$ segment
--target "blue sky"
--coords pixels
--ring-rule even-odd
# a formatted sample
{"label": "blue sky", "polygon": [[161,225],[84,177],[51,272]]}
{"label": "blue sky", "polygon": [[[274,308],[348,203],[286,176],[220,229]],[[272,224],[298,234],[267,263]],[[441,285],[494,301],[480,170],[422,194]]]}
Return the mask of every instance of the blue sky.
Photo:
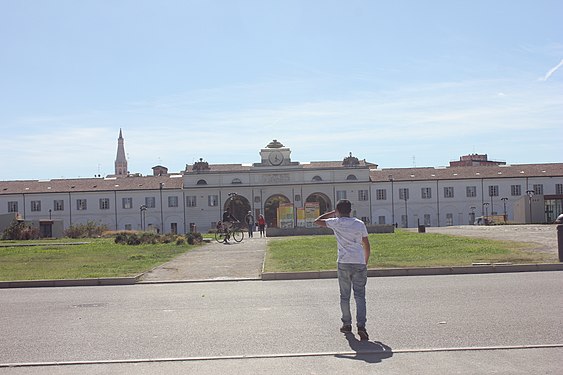
{"label": "blue sky", "polygon": [[467,153],[483,153],[511,164],[562,162],[563,116],[563,2],[559,0],[464,1],[288,0],[278,1],[144,0],[1,0],[0,5],[0,180],[88,177],[113,173],[119,129],[123,129],[130,171],[149,174],[153,166],[161,164],[176,173],[201,157],[210,163],[258,163],[260,150],[275,138],[292,149],[292,161],[341,160],[350,153],[384,167],[443,166]]}

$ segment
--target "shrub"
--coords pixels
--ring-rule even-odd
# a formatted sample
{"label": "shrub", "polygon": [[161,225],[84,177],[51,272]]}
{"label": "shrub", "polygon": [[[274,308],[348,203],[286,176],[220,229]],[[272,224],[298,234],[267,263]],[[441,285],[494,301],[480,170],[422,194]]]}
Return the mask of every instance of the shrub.
{"label": "shrub", "polygon": [[188,244],[192,245],[201,243],[203,240],[201,233],[197,232],[194,232],[186,234],[186,237]]}
{"label": "shrub", "polygon": [[15,219],[7,229],[3,232],[2,237],[3,240],[25,240],[38,239],[40,238],[40,234],[38,229],[27,225],[23,222],[20,222]]}
{"label": "shrub", "polygon": [[80,224],[72,225],[65,230],[65,236],[71,238],[89,238],[100,237],[107,229],[106,225],[101,225],[96,223],[92,221],[89,221],[85,224]]}

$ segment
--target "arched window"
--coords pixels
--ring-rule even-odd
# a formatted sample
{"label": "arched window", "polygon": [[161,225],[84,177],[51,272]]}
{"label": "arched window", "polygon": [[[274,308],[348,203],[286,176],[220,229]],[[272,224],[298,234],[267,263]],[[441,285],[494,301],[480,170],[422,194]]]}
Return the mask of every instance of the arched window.
{"label": "arched window", "polygon": [[203,179],[201,179],[197,181],[197,185],[207,185],[207,181]]}
{"label": "arched window", "polygon": [[355,175],[351,174],[347,176],[346,180],[357,180],[357,177]]}
{"label": "arched window", "polygon": [[242,184],[242,181],[238,178],[234,178],[231,183],[234,184]]}
{"label": "arched window", "polygon": [[322,181],[322,178],[319,176],[317,175],[313,177],[312,180],[314,182],[318,182]]}

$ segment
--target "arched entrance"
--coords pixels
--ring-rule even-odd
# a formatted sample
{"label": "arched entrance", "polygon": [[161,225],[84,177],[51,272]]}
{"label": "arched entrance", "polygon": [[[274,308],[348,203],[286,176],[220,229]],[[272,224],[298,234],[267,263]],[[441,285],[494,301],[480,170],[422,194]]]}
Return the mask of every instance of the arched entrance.
{"label": "arched entrance", "polygon": [[279,227],[279,223],[277,221],[277,211],[279,207],[280,203],[290,203],[289,199],[283,195],[275,195],[271,196],[265,201],[264,208],[264,216],[268,227]]}
{"label": "arched entrance", "polygon": [[331,206],[331,202],[329,198],[326,194],[320,193],[312,193],[307,197],[305,202],[318,202],[319,204],[320,214],[322,214],[331,210],[332,210]]}
{"label": "arched entrance", "polygon": [[224,211],[228,208],[230,208],[231,214],[238,220],[243,223],[246,215],[251,209],[250,203],[244,196],[238,195],[232,195],[226,201],[223,209]]}

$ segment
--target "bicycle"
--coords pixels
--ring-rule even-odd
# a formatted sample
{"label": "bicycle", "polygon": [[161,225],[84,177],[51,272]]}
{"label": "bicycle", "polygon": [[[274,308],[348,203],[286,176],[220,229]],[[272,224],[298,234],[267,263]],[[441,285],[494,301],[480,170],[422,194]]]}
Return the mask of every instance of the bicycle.
{"label": "bicycle", "polygon": [[241,222],[234,222],[229,228],[221,223],[218,223],[217,228],[217,232],[216,230],[215,237],[216,241],[220,243],[224,242],[228,242],[230,238],[233,238],[235,242],[239,243],[243,240],[244,236],[244,232],[238,224]]}

